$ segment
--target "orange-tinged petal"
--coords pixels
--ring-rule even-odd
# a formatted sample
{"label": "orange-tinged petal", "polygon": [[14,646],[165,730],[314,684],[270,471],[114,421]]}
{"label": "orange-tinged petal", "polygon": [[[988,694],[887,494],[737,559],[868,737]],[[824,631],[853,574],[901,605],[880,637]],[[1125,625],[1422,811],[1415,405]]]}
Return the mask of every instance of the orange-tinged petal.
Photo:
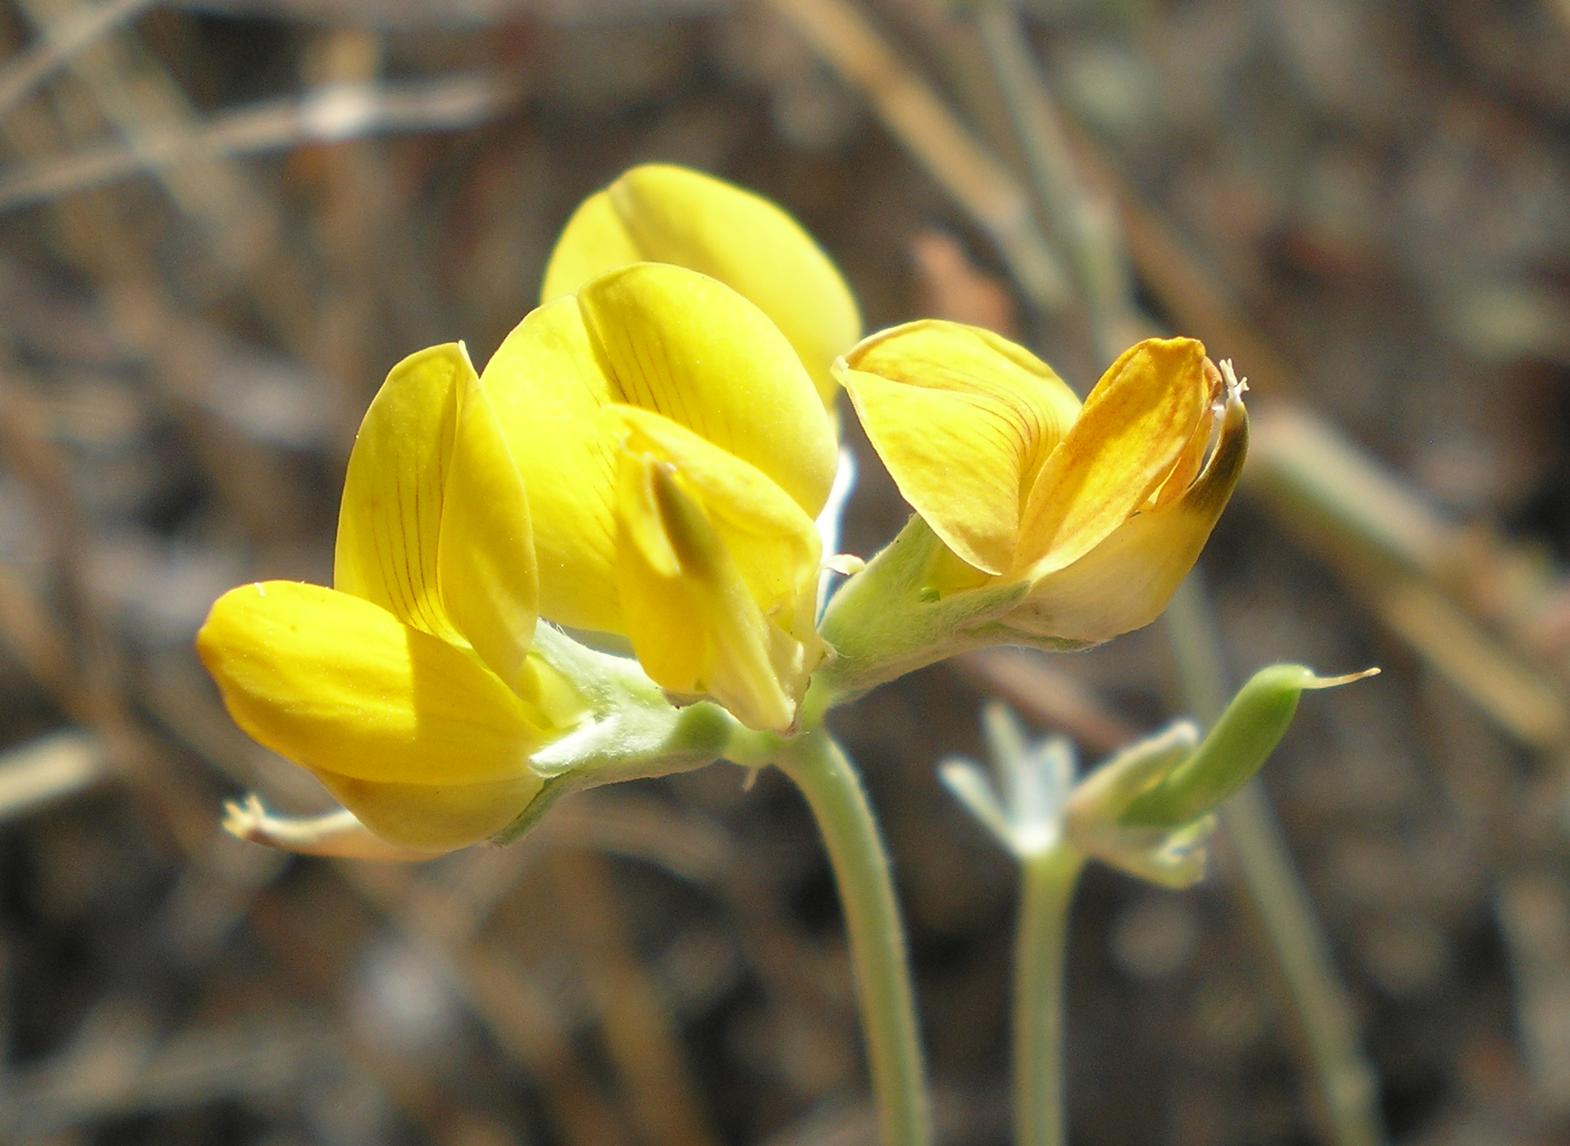
{"label": "orange-tinged petal", "polygon": [[1128,519],[1092,550],[1073,563],[1036,581],[1025,601],[1002,620],[1005,625],[1036,635],[1097,643],[1147,624],[1156,618],[1198,558],[1236,484],[1247,452],[1247,417],[1241,402],[1234,398],[1228,403],[1216,448],[1200,477],[1177,499]]}
{"label": "orange-tinged petal", "polygon": [[1192,437],[1197,423],[1205,417],[1211,391],[1203,345],[1194,339],[1148,339],[1129,349],[1107,370],[1086,401],[1080,417],[1044,463],[1029,493],[1021,531],[1021,545],[1013,571],[1036,580],[1075,562],[1112,534],[1168,478]]}
{"label": "orange-tinged petal", "polygon": [[1223,410],[1223,404],[1218,401],[1224,391],[1225,384],[1220,372],[1207,357],[1204,366],[1209,387],[1210,401],[1203,416],[1197,421],[1189,440],[1173,468],[1158,490],[1152,496],[1149,507],[1153,508],[1165,505],[1185,495],[1204,465],[1211,450],[1211,441],[1219,413]]}
{"label": "orange-tinged petal", "polygon": [[696,270],[724,282],[761,308],[785,335],[808,368],[822,402],[831,406],[836,391],[828,370],[832,361],[860,337],[860,317],[853,295],[832,262],[794,219],[770,201],[712,176],[669,164],[635,167],[585,202],[570,219],[550,258],[542,296],[545,301],[577,291],[599,276],[635,260],[668,263]]}
{"label": "orange-tinged petal", "polygon": [[403,623],[385,609],[359,597],[313,585],[276,581],[239,587],[218,599],[197,638],[197,649],[235,722],[257,741],[315,772],[364,780],[443,787],[517,779],[529,772],[528,755],[549,737],[536,713],[471,653]]}
{"label": "orange-tinged petal", "polygon": [[946,321],[924,319],[868,337],[835,368],[853,401],[862,425],[905,499],[954,552],[977,569],[996,574],[1005,571],[1015,559],[1024,499],[1043,462],[1078,416],[1080,402],[1051,369],[1024,349],[984,329]]}

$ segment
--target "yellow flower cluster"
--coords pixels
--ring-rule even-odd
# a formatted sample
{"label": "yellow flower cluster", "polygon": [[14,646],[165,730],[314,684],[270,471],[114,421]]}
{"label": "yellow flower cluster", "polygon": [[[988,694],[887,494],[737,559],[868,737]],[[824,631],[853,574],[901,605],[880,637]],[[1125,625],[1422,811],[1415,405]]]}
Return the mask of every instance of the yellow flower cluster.
{"label": "yellow flower cluster", "polygon": [[[606,696],[541,643],[541,619],[630,650],[646,676],[677,704],[712,700],[746,728],[788,736],[800,729],[809,682],[838,656],[833,633],[844,632],[871,683],[975,641],[1041,638],[1091,644],[1152,620],[1196,557],[1235,483],[1246,439],[1241,405],[1194,340],[1143,341],[1115,362],[1084,403],[1041,361],[991,332],[929,320],[865,338],[854,298],[834,265],[796,222],[766,199],[677,166],[636,167],[584,203],[568,222],[546,270],[543,297],[478,373],[460,344],[432,347],[396,365],[367,413],[349,459],[331,589],[281,581],[240,587],[218,600],[197,643],[233,717],[255,739],[307,768],[376,835],[404,847],[437,852],[496,835],[533,802],[547,780],[535,758],[602,715]],[[819,633],[822,516],[835,478],[839,450],[834,400],[846,388],[870,440],[933,539],[905,577],[918,591],[879,619],[840,614]],[[886,632],[899,625],[887,657],[855,631]],[[941,625],[915,616],[933,605]]]}

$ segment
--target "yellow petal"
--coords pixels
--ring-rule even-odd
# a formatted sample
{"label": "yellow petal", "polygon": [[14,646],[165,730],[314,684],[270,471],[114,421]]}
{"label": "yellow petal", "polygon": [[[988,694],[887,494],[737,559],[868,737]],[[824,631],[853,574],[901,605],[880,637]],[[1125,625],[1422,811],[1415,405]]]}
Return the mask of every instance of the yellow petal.
{"label": "yellow petal", "polygon": [[1228,402],[1217,446],[1200,477],[1176,500],[1131,518],[1079,560],[1037,581],[1024,602],[1004,619],[1004,624],[1036,635],[1097,643],[1147,624],[1156,618],[1198,558],[1236,484],[1247,452],[1247,417],[1241,402],[1234,398]]}
{"label": "yellow petal", "polygon": [[784,732],[794,723],[797,703],[818,656],[767,618],[753,598],[727,550],[692,491],[684,488],[675,466],[648,453],[629,451],[622,453],[617,504],[623,555],[617,570],[628,634],[639,660],[652,679],[673,693],[713,698],[751,728]]}
{"label": "yellow petal", "polygon": [[525,663],[537,618],[538,582],[529,508],[524,485],[492,407],[471,371],[462,379],[454,442],[445,486],[438,551],[438,572],[443,606],[454,624],[494,673],[514,688],[522,687]]}
{"label": "yellow petal", "polygon": [[[691,566],[711,566],[719,560],[718,543],[711,530],[696,525],[687,531],[698,535],[679,551],[669,535],[659,494],[660,462],[646,454],[625,454],[620,469],[618,518],[624,558],[618,569],[629,631],[639,660],[652,679],[674,693],[696,696],[704,691],[709,659],[706,634],[713,612],[709,599],[687,576]],[[695,552],[706,544],[708,553]]]}
{"label": "yellow petal", "polygon": [[542,780],[531,772],[512,779],[454,786],[377,782],[318,772],[318,778],[338,802],[355,814],[361,823],[386,842],[435,854],[474,844],[497,834],[526,809],[542,787]]}
{"label": "yellow petal", "polygon": [[585,326],[575,298],[564,298],[532,311],[506,338],[484,369],[481,381],[527,487],[536,556],[540,571],[539,606],[541,614],[563,625],[619,633],[622,623],[614,575],[616,526],[613,507],[619,426],[602,418],[602,407],[619,398]]}
{"label": "yellow petal", "polygon": [[1203,344],[1191,339],[1149,339],[1133,346],[1112,364],[1087,399],[1079,418],[1040,469],[1027,499],[1015,570],[1035,580],[1070,565],[1104,540],[1140,507],[1171,473],[1208,408],[1211,392]]}
{"label": "yellow petal", "polygon": [[760,470],[812,516],[827,498],[837,458],[833,429],[794,352],[758,309],[715,280],[678,267],[643,263],[602,277],[573,298],[559,299],[533,312],[507,337],[481,377],[527,486],[541,576],[541,614],[573,627],[625,632],[615,580],[615,458],[625,431],[620,422],[600,415],[613,402],[655,411]]}
{"label": "yellow petal", "polygon": [[536,614],[537,578],[527,499],[521,479],[463,346],[449,343],[414,354],[394,367],[364,418],[351,453],[341,507],[335,559],[335,585],[340,590],[384,607],[400,621],[452,643],[469,643],[508,683],[516,683],[532,637]]}
{"label": "yellow petal", "polygon": [[445,475],[451,454],[460,379],[474,375],[465,350],[455,343],[419,351],[395,365],[364,416],[351,452],[340,510],[333,583],[342,591],[384,607],[400,621],[447,640],[460,640],[440,599],[438,562]]}
{"label": "yellow petal", "polygon": [[660,258],[641,249],[624,222],[608,190],[601,190],[589,196],[570,216],[548,259],[541,292],[541,302],[546,303],[574,294],[591,281],[612,270],[640,261],[681,261]]}
{"label": "yellow petal", "polygon": [[674,464],[685,485],[692,489],[727,553],[734,561],[752,597],[767,616],[794,611],[799,598],[808,597],[808,615],[814,611],[822,545],[814,521],[788,495],[760,471],[665,417],[633,407],[615,406],[609,409],[623,420],[629,432],[626,448],[634,453],[645,453]]}
{"label": "yellow petal", "polygon": [[528,755],[548,737],[532,709],[470,653],[405,624],[383,608],[358,597],[312,585],[277,581],[240,587],[219,598],[197,637],[197,649],[235,722],[255,740],[315,772],[369,781],[446,787],[517,779],[529,773]]}
{"label": "yellow petal", "polygon": [[755,466],[791,495],[809,515],[816,515],[826,500],[838,460],[834,428],[795,352],[770,320],[753,304],[715,279],[674,266],[645,263],[616,271],[589,284],[577,296],[601,360],[622,402],[655,411]]}
{"label": "yellow petal", "polygon": [[927,319],[894,328],[866,339],[837,368],[866,433],[908,503],[952,550],[970,564],[989,573],[1001,573],[1014,562],[1024,498],[1041,465],[1079,414],[1079,401],[1052,369],[1022,348],[984,329]]}
{"label": "yellow petal", "polygon": [[823,403],[831,406],[835,392],[829,365],[860,337],[860,317],[854,297],[833,263],[796,221],[769,200],[710,176],[676,166],[650,165],[634,168],[585,202],[569,221],[550,259],[542,296],[546,300],[577,291],[598,276],[634,261],[673,263],[713,276],[751,300],[780,328],[806,364]]}
{"label": "yellow petal", "polygon": [[1221,373],[1207,357],[1204,364],[1210,401],[1204,413],[1196,423],[1189,439],[1173,468],[1160,487],[1151,497],[1149,507],[1154,508],[1165,505],[1185,495],[1204,465],[1211,446],[1211,439],[1218,415],[1224,407],[1217,400],[1223,393],[1225,385]]}

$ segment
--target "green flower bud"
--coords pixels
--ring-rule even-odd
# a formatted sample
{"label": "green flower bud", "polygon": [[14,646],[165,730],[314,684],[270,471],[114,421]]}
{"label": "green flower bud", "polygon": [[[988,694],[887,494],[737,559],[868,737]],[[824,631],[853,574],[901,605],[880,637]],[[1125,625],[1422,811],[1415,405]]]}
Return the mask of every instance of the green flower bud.
{"label": "green flower bud", "polygon": [[1242,687],[1197,749],[1124,807],[1118,821],[1124,827],[1176,827],[1194,821],[1214,810],[1256,774],[1289,727],[1303,691],[1338,687],[1379,673],[1377,668],[1335,677],[1319,677],[1303,665],[1279,664],[1260,670]]}

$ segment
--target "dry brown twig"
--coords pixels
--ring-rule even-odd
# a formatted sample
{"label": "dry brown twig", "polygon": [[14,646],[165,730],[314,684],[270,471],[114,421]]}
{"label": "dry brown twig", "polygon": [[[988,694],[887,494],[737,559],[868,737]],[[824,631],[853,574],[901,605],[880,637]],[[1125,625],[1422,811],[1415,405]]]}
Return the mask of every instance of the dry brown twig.
{"label": "dry brown twig", "polygon": [[160,0],[108,0],[100,4],[73,8],[64,18],[49,26],[31,49],[9,62],[0,73],[0,118],[70,61],[73,56],[156,5]]}
{"label": "dry brown twig", "polygon": [[191,129],[147,128],[137,143],[108,143],[54,160],[40,160],[19,171],[0,172],[0,211],[9,211],[177,164],[217,157],[264,153],[314,143],[336,143],[386,132],[450,130],[473,126],[512,107],[521,90],[515,80],[482,73],[400,83],[330,85],[297,97],[269,101],[212,115]]}

